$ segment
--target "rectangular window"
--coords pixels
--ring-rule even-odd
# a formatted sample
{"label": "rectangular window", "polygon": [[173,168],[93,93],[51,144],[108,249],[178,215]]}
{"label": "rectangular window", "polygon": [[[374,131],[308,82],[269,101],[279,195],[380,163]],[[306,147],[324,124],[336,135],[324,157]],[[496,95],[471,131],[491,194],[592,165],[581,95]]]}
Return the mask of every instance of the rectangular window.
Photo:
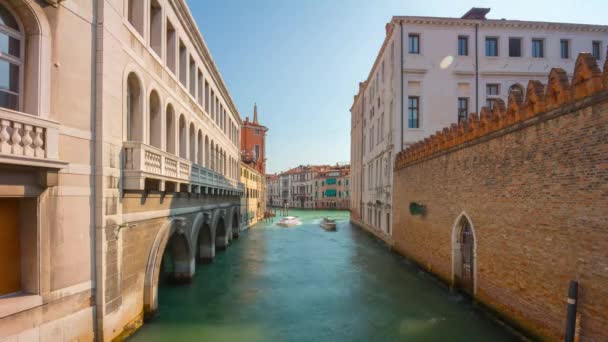
{"label": "rectangular window", "polygon": [[408,97],[408,128],[419,128],[419,97]]}
{"label": "rectangular window", "polygon": [[494,110],[492,109],[494,108],[496,99],[494,98],[488,98],[486,104],[486,105],[490,110]]}
{"label": "rectangular window", "polygon": [[197,82],[198,80],[197,87],[198,87],[197,92],[197,96],[198,102],[201,107],[203,107],[204,95],[204,89],[203,84],[204,80],[202,72],[199,68],[198,71]]}
{"label": "rectangular window", "polygon": [[166,24],[167,25],[166,32],[166,64],[168,68],[172,71],[175,76],[176,72],[176,34],[172,24],[168,20]]}
{"label": "rectangular window", "polygon": [[465,97],[459,97],[458,100],[458,121],[466,121],[468,117],[468,108],[469,98]]}
{"label": "rectangular window", "polygon": [[419,54],[420,52],[420,35],[418,34],[409,34],[408,37],[408,44],[409,50],[408,48],[409,53],[414,54]]}
{"label": "rectangular window", "polygon": [[189,59],[189,66],[190,70],[189,79],[189,90],[191,95],[195,98],[196,98],[196,80],[197,70],[196,65],[191,55],[190,54]]}
{"label": "rectangular window", "polygon": [[595,59],[600,60],[601,58],[601,42],[599,41],[593,41],[592,44],[592,54]]}
{"label": "rectangular window", "polygon": [[207,115],[210,115],[210,89],[208,81],[205,81],[205,110],[207,113]]}
{"label": "rectangular window", "polygon": [[532,57],[537,58],[543,58],[544,56],[544,40],[542,39],[532,39]]}
{"label": "rectangular window", "polygon": [[521,57],[522,55],[522,51],[521,46],[522,39],[520,38],[514,38],[510,37],[509,40],[509,57]]}
{"label": "rectangular window", "polygon": [[153,50],[159,58],[162,54],[162,10],[157,0],[152,0],[150,4],[150,45]]}
{"label": "rectangular window", "polygon": [[187,77],[188,79],[188,57],[187,50],[185,46],[181,40],[180,39],[179,46],[179,78],[180,82],[183,86],[187,88],[188,86]]}
{"label": "rectangular window", "polygon": [[461,56],[468,56],[469,52],[468,51],[468,36],[459,36],[458,39],[458,55]]}
{"label": "rectangular window", "polygon": [[500,95],[500,85],[498,84],[487,84],[486,87],[486,95],[491,96],[496,96]]}
{"label": "rectangular window", "polygon": [[565,39],[561,39],[560,42],[560,55],[562,59],[569,59],[570,57],[569,40]]}
{"label": "rectangular window", "polygon": [[485,48],[486,56],[490,57],[494,57],[498,56],[498,38],[496,37],[486,37],[485,42]]}

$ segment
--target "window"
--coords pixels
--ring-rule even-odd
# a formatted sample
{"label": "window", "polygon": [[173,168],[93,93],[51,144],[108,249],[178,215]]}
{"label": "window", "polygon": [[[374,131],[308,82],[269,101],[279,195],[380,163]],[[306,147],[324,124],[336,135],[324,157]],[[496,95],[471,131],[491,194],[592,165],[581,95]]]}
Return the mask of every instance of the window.
{"label": "window", "polygon": [[419,128],[419,97],[408,97],[408,128]]}
{"label": "window", "polygon": [[150,46],[157,56],[161,57],[162,53],[162,9],[157,0],[152,0],[150,4]]}
{"label": "window", "polygon": [[520,38],[511,38],[513,37],[509,38],[509,57],[520,57],[522,56],[521,45],[522,39]]}
{"label": "window", "polygon": [[544,56],[544,40],[542,39],[532,39],[532,57],[537,58],[543,58]]}
{"label": "window", "polygon": [[458,39],[458,55],[461,56],[468,56],[468,36],[459,36]]}
{"label": "window", "polygon": [[513,93],[523,99],[524,93],[523,87],[517,84],[513,84],[509,89],[509,97],[511,93]]}
{"label": "window", "polygon": [[565,39],[561,39],[560,42],[560,55],[562,59],[566,59],[570,58],[569,44],[569,40]]}
{"label": "window", "polygon": [[496,102],[496,99],[494,98],[488,98],[486,104],[487,107],[491,110],[493,110]]}
{"label": "window", "polygon": [[174,27],[168,20],[166,24],[167,25],[166,32],[166,64],[169,69],[176,75],[176,43],[177,45],[176,37],[176,33]]}
{"label": "window", "polygon": [[420,35],[418,34],[409,34],[408,37],[408,41],[409,53],[414,54],[419,54],[420,52]]}
{"label": "window", "polygon": [[255,146],[254,144],[254,150],[255,156],[254,156],[256,163],[257,161],[261,156],[260,155],[260,145],[256,144]]}
{"label": "window", "polygon": [[23,43],[23,36],[16,20],[5,8],[0,5],[0,107],[16,110],[20,109],[21,77],[21,71],[24,59],[22,55]]}
{"label": "window", "polygon": [[191,95],[195,98],[196,98],[196,82],[197,70],[196,65],[193,58],[192,59],[192,55],[190,55],[189,62],[190,73],[189,78],[189,90]]}
{"label": "window", "polygon": [[260,129],[255,129],[255,135],[260,135]]}
{"label": "window", "polygon": [[598,60],[601,59],[601,42],[599,41],[593,41],[592,44],[592,54],[594,58]]}
{"label": "window", "polygon": [[486,95],[492,96],[490,95],[492,95],[496,96],[500,94],[500,85],[498,84],[487,84],[486,87]]}
{"label": "window", "polygon": [[142,37],[144,33],[144,9],[145,1],[137,0],[128,0],[128,8],[127,10],[128,20],[132,27],[135,28]]}
{"label": "window", "polygon": [[197,88],[198,86],[197,93],[197,97],[198,103],[201,107],[203,106],[204,96],[204,89],[203,84],[204,80],[202,72],[199,68],[198,70],[197,79]]}
{"label": "window", "polygon": [[469,98],[465,97],[459,97],[458,100],[458,121],[466,121],[468,117],[468,106]]}
{"label": "window", "polygon": [[188,55],[187,50],[185,46],[181,40],[180,39],[179,46],[179,79],[182,85],[187,88],[188,86],[187,80],[188,76]]}
{"label": "window", "polygon": [[485,41],[485,44],[486,56],[490,57],[494,57],[498,56],[498,38],[494,37],[487,37]]}
{"label": "window", "polygon": [[209,114],[210,116],[210,89],[208,81],[205,80],[205,110],[208,116]]}

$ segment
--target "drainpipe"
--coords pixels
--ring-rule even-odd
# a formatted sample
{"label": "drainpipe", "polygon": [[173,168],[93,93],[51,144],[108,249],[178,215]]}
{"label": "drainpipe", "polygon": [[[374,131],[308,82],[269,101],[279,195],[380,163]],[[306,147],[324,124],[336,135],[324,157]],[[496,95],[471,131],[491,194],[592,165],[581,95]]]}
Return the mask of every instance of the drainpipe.
{"label": "drainpipe", "polygon": [[476,112],[479,113],[479,103],[478,99],[479,91],[479,69],[478,62],[479,58],[478,47],[478,31],[479,25],[477,22],[475,25],[475,89],[476,91],[475,96]]}
{"label": "drainpipe", "polygon": [[404,58],[403,53],[403,25],[401,20],[400,22],[400,63],[399,67],[400,87],[400,101],[401,105],[400,118],[400,151],[403,150],[404,140],[403,136],[404,132],[404,103],[403,98],[404,96],[403,67]]}
{"label": "drainpipe", "polygon": [[92,264],[94,268],[92,271],[92,281],[94,288],[92,290],[95,295],[94,326],[97,341],[104,341],[104,329],[103,321],[104,311],[103,267],[105,267],[103,257],[97,259],[98,253],[98,248],[101,252],[104,248],[98,244],[104,243],[103,236],[98,242],[97,235],[97,227],[103,227],[102,210],[97,208],[102,208],[103,196],[103,177],[97,174],[98,170],[103,170],[102,159],[103,154],[101,150],[103,146],[102,138],[103,126],[101,119],[101,114],[98,109],[100,100],[97,93],[98,87],[98,79],[97,75],[102,73],[101,67],[98,63],[98,49],[99,51],[103,43],[98,41],[98,26],[100,22],[99,15],[100,11],[98,7],[101,6],[97,0],[93,0],[92,39],[93,37],[92,47],[93,51],[92,58],[92,94],[93,102],[92,115],[95,123],[93,131],[92,143],[93,145],[93,163],[92,174],[94,178],[92,193],[95,205],[91,208],[93,219],[93,226],[94,232],[91,236],[93,240],[93,247]]}
{"label": "drainpipe", "polygon": [[572,279],[569,286],[567,303],[567,311],[566,328],[564,342],[574,342],[576,334],[576,318],[577,308],[578,286],[578,282]]}

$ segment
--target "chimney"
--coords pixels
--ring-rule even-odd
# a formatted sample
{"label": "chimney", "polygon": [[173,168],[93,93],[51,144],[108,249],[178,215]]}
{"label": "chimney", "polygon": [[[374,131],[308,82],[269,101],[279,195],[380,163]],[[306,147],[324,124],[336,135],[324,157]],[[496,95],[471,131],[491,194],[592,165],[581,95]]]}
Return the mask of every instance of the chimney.
{"label": "chimney", "polygon": [[477,20],[486,20],[486,14],[490,12],[491,8],[483,8],[473,7],[461,17],[462,19]]}
{"label": "chimney", "polygon": [[257,105],[258,104],[254,103],[254,107],[253,122],[254,124],[258,124],[258,118],[257,109]]}

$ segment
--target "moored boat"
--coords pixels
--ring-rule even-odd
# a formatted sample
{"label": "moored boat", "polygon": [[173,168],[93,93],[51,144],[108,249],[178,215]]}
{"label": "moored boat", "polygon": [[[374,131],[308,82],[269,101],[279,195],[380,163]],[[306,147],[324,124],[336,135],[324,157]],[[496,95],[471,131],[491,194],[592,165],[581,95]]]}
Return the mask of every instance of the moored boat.
{"label": "moored boat", "polygon": [[326,230],[336,230],[336,221],[334,220],[332,220],[326,217],[324,217],[320,223],[321,227],[325,229]]}

